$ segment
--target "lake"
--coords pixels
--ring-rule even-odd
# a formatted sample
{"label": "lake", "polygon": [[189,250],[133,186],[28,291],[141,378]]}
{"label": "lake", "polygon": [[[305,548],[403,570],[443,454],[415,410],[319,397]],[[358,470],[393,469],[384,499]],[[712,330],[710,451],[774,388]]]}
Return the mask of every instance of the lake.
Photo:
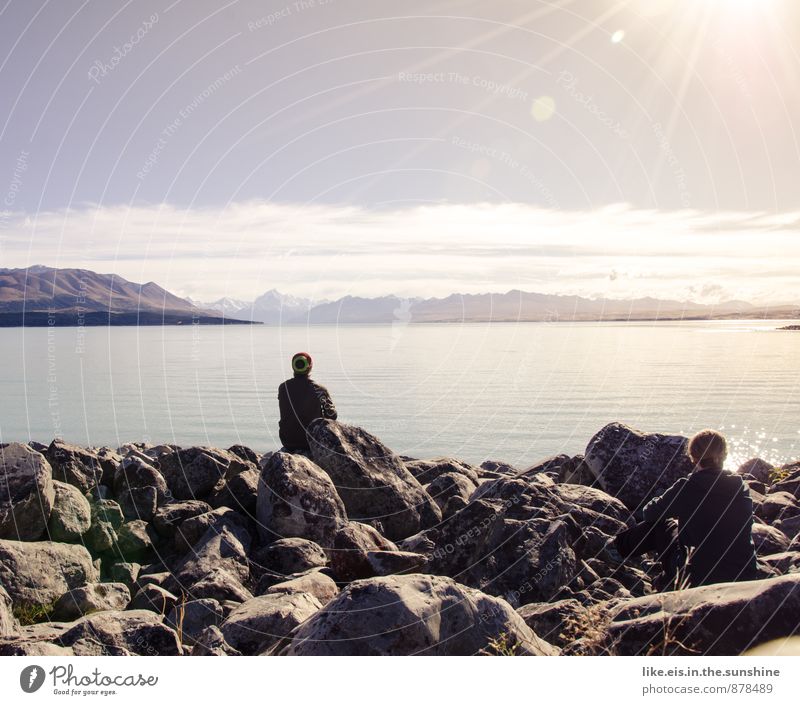
{"label": "lake", "polygon": [[223,326],[2,329],[0,333],[0,384],[4,393],[0,413],[0,441],[49,441],[57,435],[77,444],[117,446],[129,440],[227,446],[241,442],[261,451],[278,448],[276,388],[288,375],[291,354],[304,349],[315,357],[314,377],[330,390],[342,420],[368,428],[397,452],[420,457],[451,455],[476,463],[493,457],[522,467],[554,453],[582,453],[590,437],[609,421],[620,421],[648,431],[691,433],[707,426],[721,429],[730,437],[732,466],[755,454],[777,463],[800,458],[800,333],[777,331],[782,322],[522,323],[305,327]]}

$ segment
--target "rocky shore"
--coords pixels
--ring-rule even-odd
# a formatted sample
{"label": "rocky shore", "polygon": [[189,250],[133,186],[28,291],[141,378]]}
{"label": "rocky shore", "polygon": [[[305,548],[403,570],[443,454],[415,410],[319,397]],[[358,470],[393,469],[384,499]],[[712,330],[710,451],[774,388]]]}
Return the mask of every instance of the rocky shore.
{"label": "rocky shore", "polygon": [[657,567],[648,559],[622,565],[607,541],[632,521],[636,508],[691,470],[684,437],[645,433],[611,423],[590,439],[584,455],[552,457],[525,469],[490,460],[476,467],[450,457],[425,460],[400,457],[362,428],[319,419],[310,426],[308,455],[272,452],[261,455],[242,445],[226,449],[129,444],[117,449],[76,447],[56,439],[50,445],[11,443],[0,446],[0,655],[374,655],[737,654],[800,631],[800,463],[777,468],[757,458],[740,467],[757,508],[753,532],[762,579],[657,594],[651,585]]}

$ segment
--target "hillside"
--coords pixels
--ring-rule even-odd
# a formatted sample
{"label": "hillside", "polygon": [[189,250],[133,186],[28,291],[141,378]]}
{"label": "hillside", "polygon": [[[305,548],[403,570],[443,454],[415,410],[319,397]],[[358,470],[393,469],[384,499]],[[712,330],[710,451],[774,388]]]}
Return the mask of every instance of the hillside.
{"label": "hillside", "polygon": [[218,312],[201,309],[152,282],[138,284],[113,274],[101,274],[83,269],[59,269],[37,265],[29,268],[11,269],[0,269],[0,326],[79,325],[150,325],[196,323],[209,324],[242,323],[247,321],[221,317]]}

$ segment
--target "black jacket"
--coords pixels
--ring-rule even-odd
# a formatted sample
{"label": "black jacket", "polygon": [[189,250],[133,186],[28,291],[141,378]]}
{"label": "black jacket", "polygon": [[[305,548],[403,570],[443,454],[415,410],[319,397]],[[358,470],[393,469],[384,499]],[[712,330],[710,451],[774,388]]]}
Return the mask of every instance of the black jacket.
{"label": "black jacket", "polygon": [[722,470],[704,469],[693,472],[689,477],[678,480],[665,493],[649,502],[643,509],[643,519],[649,523],[676,517],[679,526],[678,539],[684,547],[694,547],[688,563],[691,586],[756,578],[756,556],[751,534],[753,519],[753,506],[748,487],[739,476]]}
{"label": "black jacket", "polygon": [[305,450],[309,448],[306,433],[307,426],[316,418],[336,419],[338,414],[327,390],[305,375],[296,375],[279,386],[278,395],[280,415],[279,430],[280,441],[287,450]]}

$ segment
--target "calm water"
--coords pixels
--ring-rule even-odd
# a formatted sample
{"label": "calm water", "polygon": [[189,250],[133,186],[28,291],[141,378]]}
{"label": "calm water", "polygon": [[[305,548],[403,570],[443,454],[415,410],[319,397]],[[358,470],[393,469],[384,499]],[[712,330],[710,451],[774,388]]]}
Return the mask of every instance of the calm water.
{"label": "calm water", "polygon": [[290,354],[305,349],[315,357],[315,377],[331,390],[342,420],[367,427],[397,451],[421,457],[449,454],[475,462],[494,457],[522,466],[555,452],[577,453],[603,424],[615,419],[650,431],[690,433],[708,425],[727,431],[734,447],[731,463],[758,454],[777,463],[800,457],[800,333],[775,331],[780,322],[689,322],[652,324],[548,323],[337,327],[182,327],[0,330],[0,440],[36,440],[47,442],[56,435],[80,444],[115,446],[133,440],[226,446],[241,442],[260,450],[278,448],[276,386],[287,376]]}

